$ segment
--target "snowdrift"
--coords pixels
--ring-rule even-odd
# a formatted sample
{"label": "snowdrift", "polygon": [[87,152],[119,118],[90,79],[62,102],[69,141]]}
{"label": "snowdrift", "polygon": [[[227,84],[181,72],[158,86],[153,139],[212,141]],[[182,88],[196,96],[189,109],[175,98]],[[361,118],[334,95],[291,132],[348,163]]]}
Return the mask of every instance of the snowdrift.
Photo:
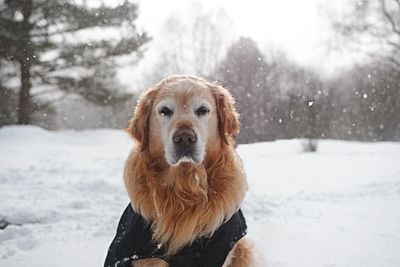
{"label": "snowdrift", "polygon": [[[317,153],[302,153],[300,139],[238,146],[238,151],[244,162],[250,186],[243,208],[249,227],[249,237],[254,243],[262,259],[262,266],[278,267],[285,266],[400,266],[400,143],[365,143],[334,141],[321,141]],[[0,128],[0,229],[0,260],[0,266],[17,267],[62,266],[102,266],[108,245],[113,237],[119,217],[129,201],[123,187],[122,176],[123,164],[133,143],[123,131],[115,130],[60,131],[52,132],[30,126],[11,126]]]}

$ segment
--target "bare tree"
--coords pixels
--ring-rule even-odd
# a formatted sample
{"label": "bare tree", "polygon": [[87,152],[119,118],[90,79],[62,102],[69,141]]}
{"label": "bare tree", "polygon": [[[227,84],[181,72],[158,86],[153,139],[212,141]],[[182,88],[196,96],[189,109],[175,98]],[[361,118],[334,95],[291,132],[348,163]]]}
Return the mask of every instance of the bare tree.
{"label": "bare tree", "polygon": [[163,28],[157,43],[159,47],[160,55],[157,61],[148,76],[147,80],[156,81],[168,75],[179,73],[184,73],[197,75],[208,78],[223,57],[227,48],[234,38],[233,27],[233,23],[227,14],[224,9],[210,10],[204,9],[200,2],[196,2],[186,13],[174,13],[169,16]]}
{"label": "bare tree", "polygon": [[353,2],[349,12],[343,15],[331,14],[333,23],[334,29],[348,40],[358,49],[362,48],[370,56],[376,59],[381,59],[387,62],[392,67],[400,72],[400,0],[361,0]]}

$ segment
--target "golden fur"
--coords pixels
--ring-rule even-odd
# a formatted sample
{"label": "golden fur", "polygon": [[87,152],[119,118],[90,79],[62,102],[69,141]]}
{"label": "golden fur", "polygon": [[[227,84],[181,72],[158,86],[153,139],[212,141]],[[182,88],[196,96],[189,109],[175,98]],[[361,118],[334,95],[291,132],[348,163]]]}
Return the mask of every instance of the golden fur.
{"label": "golden fur", "polygon": [[[226,89],[193,76],[173,76],[162,81],[145,92],[139,100],[132,119],[127,130],[137,142],[137,146],[131,152],[126,162],[124,174],[124,180],[133,208],[151,223],[154,240],[166,247],[166,255],[172,255],[185,246],[192,243],[196,237],[212,235],[224,221],[228,219],[238,210],[247,190],[247,182],[241,161],[234,148],[235,138],[239,131],[239,124],[238,115],[234,107],[234,100]],[[204,161],[200,164],[182,163],[178,166],[170,166],[165,160],[162,142],[157,134],[157,121],[151,116],[155,114],[155,103],[163,98],[166,88],[181,86],[191,87],[186,93],[175,96],[178,102],[190,97],[197,92],[207,91],[206,95],[212,104],[215,111],[211,113],[210,126],[210,135],[207,142]],[[232,255],[232,266],[248,266],[251,259],[251,251],[244,240],[239,242],[235,249],[239,254]],[[167,266],[165,262],[160,261],[160,265],[155,265],[148,260],[140,260],[136,266]],[[181,125],[193,127],[194,122],[186,119],[175,122],[174,127]],[[215,120],[215,129],[212,128],[213,120]],[[239,260],[239,257],[246,260]]]}

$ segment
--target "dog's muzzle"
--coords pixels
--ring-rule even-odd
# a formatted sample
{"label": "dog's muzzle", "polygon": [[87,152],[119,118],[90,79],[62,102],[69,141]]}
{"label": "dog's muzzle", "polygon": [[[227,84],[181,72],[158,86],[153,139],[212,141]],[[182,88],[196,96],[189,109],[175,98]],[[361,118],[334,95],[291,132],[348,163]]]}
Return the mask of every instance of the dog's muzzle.
{"label": "dog's muzzle", "polygon": [[177,129],[173,135],[172,138],[174,150],[174,161],[177,162],[181,160],[181,159],[186,161],[189,160],[196,162],[198,161],[197,156],[197,148],[198,140],[197,136],[195,132],[192,128],[186,126],[182,126]]}

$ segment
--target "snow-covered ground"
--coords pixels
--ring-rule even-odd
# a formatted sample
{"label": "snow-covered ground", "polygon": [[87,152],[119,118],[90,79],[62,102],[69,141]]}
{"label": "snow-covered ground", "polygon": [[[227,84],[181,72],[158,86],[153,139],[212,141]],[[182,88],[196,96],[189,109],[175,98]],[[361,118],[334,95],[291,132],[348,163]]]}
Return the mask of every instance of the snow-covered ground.
{"label": "snow-covered ground", "polygon": [[[264,259],[264,266],[276,267],[287,266],[364,266],[400,266],[400,143],[365,143],[330,141],[321,141],[318,153],[302,153],[299,139],[238,146],[238,150],[244,161],[250,186],[243,208],[249,227],[249,236]],[[131,146],[131,141],[124,132],[115,130],[65,131],[51,132],[35,127],[19,127],[14,126],[0,128],[0,227],[2,220],[11,223],[0,232],[0,266],[14,267],[71,266],[102,266],[108,245],[113,237],[118,220],[128,201],[121,178],[124,161]]]}

